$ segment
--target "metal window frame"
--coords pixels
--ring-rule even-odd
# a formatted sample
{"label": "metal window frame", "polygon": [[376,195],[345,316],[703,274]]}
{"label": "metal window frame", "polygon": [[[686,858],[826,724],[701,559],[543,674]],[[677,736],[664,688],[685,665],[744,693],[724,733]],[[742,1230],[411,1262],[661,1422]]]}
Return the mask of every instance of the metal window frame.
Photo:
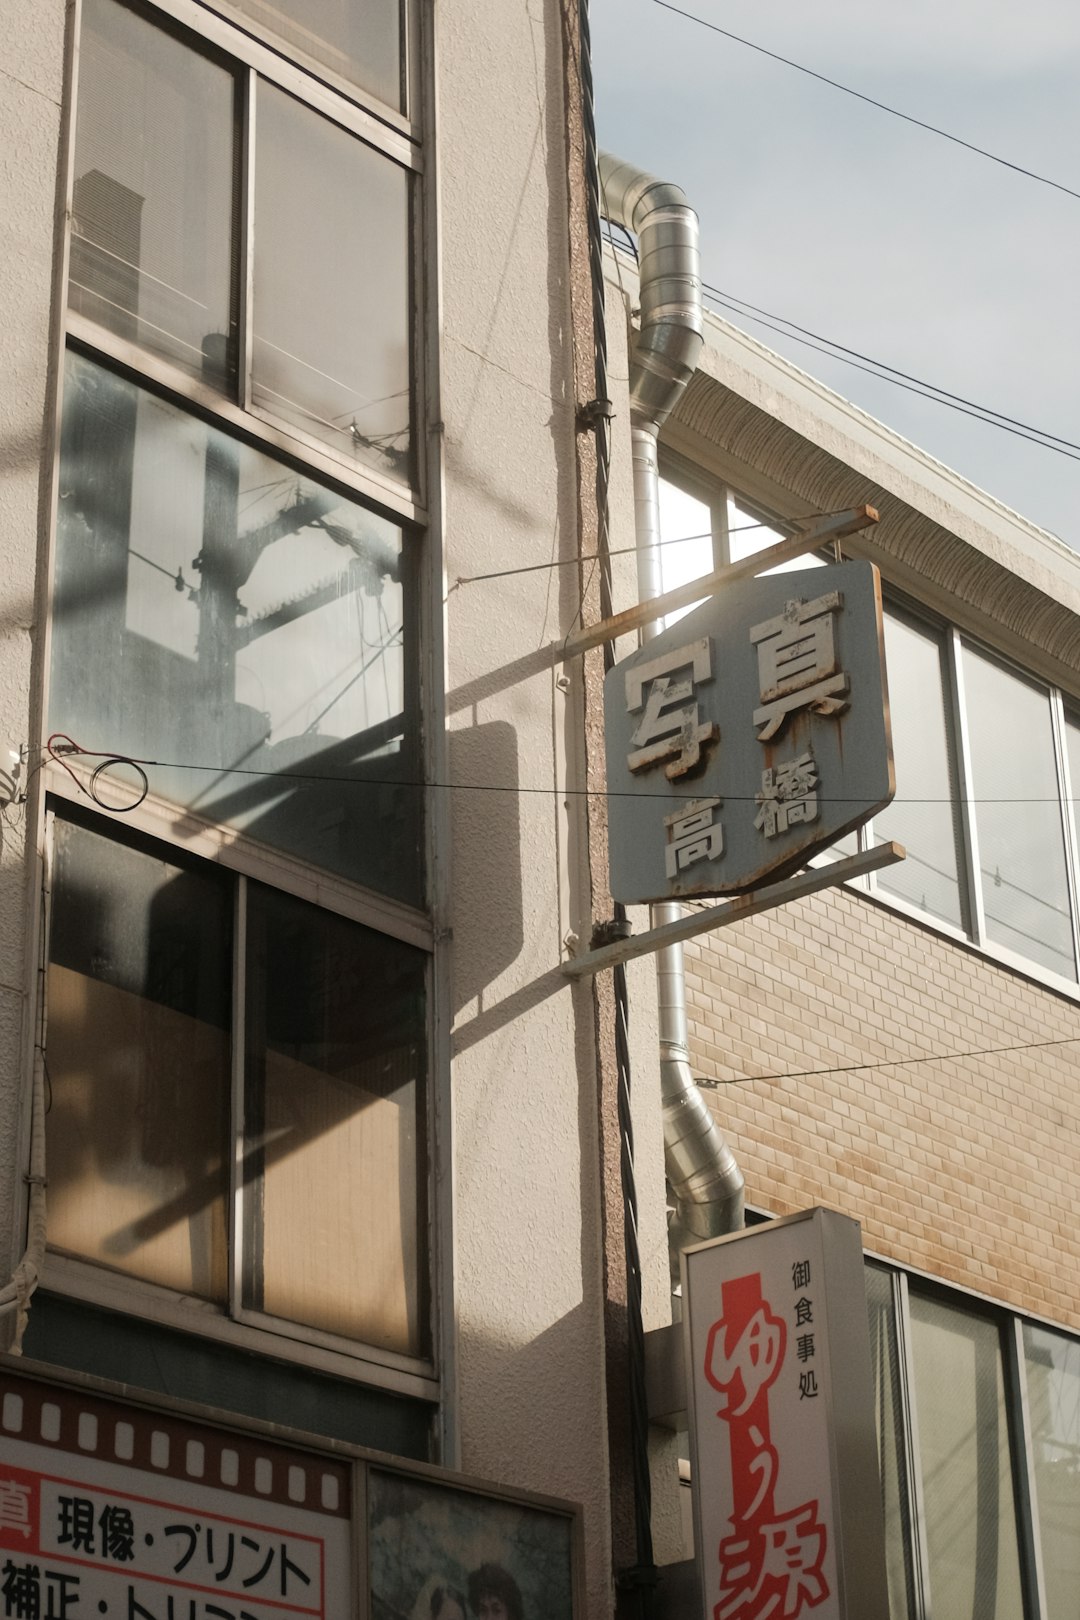
{"label": "metal window frame", "polygon": [[[312,1361],[308,1352],[326,1352],[334,1372],[348,1366],[354,1379],[362,1366],[368,1382],[373,1364],[406,1377],[406,1393],[420,1393],[430,1401],[437,1372],[435,1321],[431,1323],[432,1354],[410,1356],[282,1318],[244,1304],[244,1273],[247,1239],[244,1223],[244,1185],[247,995],[247,872],[224,863],[232,876],[233,945],[230,984],[230,1082],[226,1230],[228,1245],[225,1303],[192,1299],[191,1295],[69,1255],[48,1254],[43,1285],[51,1290],[211,1336],[252,1346],[251,1330],[255,1330],[276,1356],[285,1353],[305,1365],[324,1365],[326,1357]],[[433,1049],[431,965],[432,942],[428,940],[425,1009],[425,1123],[427,1134],[423,1167],[430,1182],[423,1198],[426,1211],[432,1202],[430,1167],[433,1155],[430,1130]],[[142,828],[133,826],[134,839],[115,838],[104,815],[92,816],[93,831],[123,848],[137,847],[144,836]],[[53,869],[54,827],[62,815],[51,802],[46,808],[46,851],[49,872]],[[417,1271],[416,1284],[420,1292],[430,1285],[431,1255]],[[334,907],[316,905],[318,909],[372,930],[371,925]],[[278,884],[273,887],[308,905],[313,903]],[[48,931],[43,936],[46,982],[49,959]],[[181,858],[191,853],[185,847],[170,843]],[[89,825],[92,818],[81,817],[77,825]],[[398,1380],[385,1387],[403,1388]],[[40,1036],[47,1049],[47,1030]]]}
{"label": "metal window frame", "polygon": [[[225,52],[247,94],[258,70],[416,175],[410,212],[413,423],[417,474],[430,490],[430,506],[405,484],[334,458],[325,447],[244,409],[248,397],[228,398],[67,309],[70,228],[57,230],[53,279],[51,408],[47,417],[48,499],[38,578],[37,614],[42,627],[35,675],[34,712],[40,729],[47,711],[51,655],[64,354],[69,346],[266,452],[285,459],[418,532],[404,539],[417,552],[416,640],[419,644],[420,762],[425,780],[445,781],[445,653],[442,610],[445,581],[435,555],[442,537],[443,429],[438,419],[440,304],[438,210],[434,185],[418,181],[426,163],[417,143],[417,126],[367,111],[353,88],[329,86],[238,32],[196,0],[135,0],[134,8],[152,20],[159,13],[191,30],[193,50],[202,42]],[[418,1280],[428,1297],[430,1355],[418,1360],[350,1341],[314,1342],[310,1334],[283,1334],[278,1319],[264,1316],[255,1325],[233,1319],[216,1307],[60,1255],[50,1254],[41,1283],[46,1289],[340,1377],[422,1400],[433,1407],[437,1454],[450,1463],[459,1457],[453,1293],[453,1183],[450,1152],[450,1003],[447,952],[449,904],[449,812],[442,793],[435,793],[423,827],[428,857],[427,910],[417,910],[264,847],[224,826],[186,818],[180,830],[174,810],[148,803],[125,821],[164,844],[226,865],[240,888],[250,877],[427,952],[426,1264]],[[32,918],[25,987],[36,1016],[25,1021],[27,1073],[43,1033],[48,927],[49,797],[79,802],[80,789],[53,765],[42,761],[30,774],[27,813],[34,853],[33,893],[43,897]],[[60,179],[67,220],[71,215],[82,0],[74,0],[68,10]],[[407,0],[414,97],[428,129],[434,126],[436,53],[433,18],[413,0]],[[240,204],[249,215],[253,199],[251,142],[240,150]],[[238,318],[250,324],[249,258],[246,247],[237,293]],[[27,1088],[17,1127],[21,1163],[30,1149],[30,1100]],[[13,1258],[19,1251],[28,1202],[24,1187],[10,1238]],[[230,1300],[240,1283],[230,1272]]]}
{"label": "metal window frame", "polygon": [[286,53],[290,59],[300,64],[311,77],[325,82],[330,89],[345,98],[356,102],[382,122],[412,139],[419,140],[423,123],[423,93],[417,39],[419,32],[416,14],[417,0],[406,0],[403,6],[401,47],[404,87],[404,110],[399,110],[319,60],[229,0],[200,0],[203,6],[220,16],[223,21],[273,50]]}
{"label": "metal window frame", "polygon": [[[1038,1321],[970,1290],[955,1287],[922,1272],[910,1272],[928,1297],[982,1320],[997,1332],[1005,1407],[1005,1432],[1013,1491],[1013,1506],[1024,1620],[1046,1620],[1045,1578],[1038,1525],[1038,1511],[1023,1335],[1026,1321]],[[926,1514],[918,1433],[917,1395],[911,1322],[909,1269],[869,1253],[865,1259],[893,1274],[905,1456],[912,1540],[909,1550],[914,1583],[912,1620],[933,1620]],[[1078,1343],[1076,1337],[1055,1326],[1053,1330]]]}
{"label": "metal window frame", "polygon": [[[352,481],[371,498],[390,503],[394,510],[422,520],[426,472],[423,444],[425,424],[424,332],[428,303],[424,280],[424,209],[415,196],[424,168],[424,155],[419,145],[335,92],[300,68],[191,0],[111,0],[153,25],[171,22],[188,36],[182,43],[196,55],[212,56],[230,69],[235,84],[235,126],[240,184],[233,248],[233,296],[237,319],[237,375],[230,392],[207,386],[149,351],[66,309],[65,329],[90,349],[108,354],[137,373],[151,376],[183,397],[289,447],[305,461],[324,466],[331,477]],[[414,464],[411,477],[400,479],[378,467],[368,467],[336,451],[329,442],[303,430],[252,398],[255,165],[257,161],[257,81],[262,78],[408,172],[407,217],[410,286],[408,290],[410,430]],[[72,217],[73,151],[66,186],[68,219]],[[71,92],[77,103],[77,74]]]}

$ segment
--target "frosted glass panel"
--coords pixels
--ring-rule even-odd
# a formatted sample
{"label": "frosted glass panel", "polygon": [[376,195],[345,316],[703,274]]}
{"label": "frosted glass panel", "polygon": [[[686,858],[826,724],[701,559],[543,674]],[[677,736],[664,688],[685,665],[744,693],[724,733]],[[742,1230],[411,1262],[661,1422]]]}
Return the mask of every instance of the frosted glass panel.
{"label": "frosted glass panel", "polygon": [[403,111],[402,59],[403,13],[402,0],[231,0],[237,9],[281,38],[289,47]]}
{"label": "frosted glass panel", "polygon": [[223,384],[232,366],[233,78],[226,70],[185,47],[170,35],[110,0],[86,0],[81,34],[69,294],[71,307],[118,334],[162,355],[195,376]]}
{"label": "frosted glass panel", "polygon": [[55,826],[47,1059],[51,1096],[47,1133],[49,1242],[54,1248],[186,1293],[221,1300],[226,1290],[225,1175],[230,1065],[231,902],[227,886],[212,868],[193,872],[58,819]]}
{"label": "frosted glass panel", "polygon": [[988,938],[1070,978],[1076,978],[1066,874],[1064,840],[1048,693],[965,646],[963,664],[982,893]]}
{"label": "frosted glass panel", "polygon": [[418,902],[421,886],[417,736],[407,644],[413,629],[401,530],[396,525],[77,356],[68,356],[49,722],[88,749],[146,759],[151,793],[369,886]]}
{"label": "frosted glass panel", "polygon": [[964,926],[956,782],[940,636],[890,611],[885,615],[884,632],[897,788],[894,802],[874,819],[875,842],[895,840],[906,846],[907,859],[878,873],[878,887],[959,928]]}
{"label": "frosted glass panel", "polygon": [[422,952],[256,885],[249,886],[245,1224],[247,1256],[246,1303],[290,1320],[413,1355],[423,1350],[427,1328],[418,1279],[424,1274],[425,958]]}
{"label": "frosted glass panel", "polygon": [[1015,1620],[1025,1612],[1021,1592],[1016,1518],[999,1332],[995,1323],[910,1290],[910,1304],[918,1434],[929,1561],[930,1607],[935,1620]]}
{"label": "frosted glass panel", "polygon": [[409,235],[409,178],[405,170],[273,86],[260,82],[257,107],[253,389],[254,403],[331,445],[338,454],[410,480],[412,473]]}
{"label": "frosted glass panel", "polygon": [[[727,509],[729,558],[733,562],[754,555],[780,542],[785,536],[782,532],[765,523],[754,513],[740,505],[734,497],[729,496]],[[808,553],[763,571],[765,575],[794,571],[821,565],[823,560]]]}
{"label": "frosted glass panel", "polygon": [[[668,480],[659,479],[659,515],[662,546],[660,561],[663,591],[669,591],[713,571],[715,567],[710,508],[707,504]],[[670,626],[692,611],[695,603],[667,615],[662,622]]]}

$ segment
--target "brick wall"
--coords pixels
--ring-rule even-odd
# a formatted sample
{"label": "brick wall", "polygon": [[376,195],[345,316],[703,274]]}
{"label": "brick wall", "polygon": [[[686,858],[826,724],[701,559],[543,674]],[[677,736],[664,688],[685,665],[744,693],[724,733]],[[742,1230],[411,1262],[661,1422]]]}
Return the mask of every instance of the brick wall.
{"label": "brick wall", "polygon": [[820,1202],[860,1219],[866,1248],[1080,1331],[1080,1229],[1076,1216],[1080,1177],[1080,1006],[940,937],[856,893],[837,888],[686,945],[692,1064],[699,1079],[722,1083],[705,1092],[746,1176],[748,1201],[779,1215]]}

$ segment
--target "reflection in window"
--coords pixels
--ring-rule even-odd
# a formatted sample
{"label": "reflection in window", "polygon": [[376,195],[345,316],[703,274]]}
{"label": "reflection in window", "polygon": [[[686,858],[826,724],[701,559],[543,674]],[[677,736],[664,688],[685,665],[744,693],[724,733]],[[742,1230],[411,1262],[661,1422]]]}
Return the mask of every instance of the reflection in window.
{"label": "reflection in window", "polygon": [[[403,1354],[423,1355],[430,1345],[426,1295],[426,955],[420,950],[253,882],[240,886],[225,869],[166,858],[150,842],[121,842],[59,817],[55,821],[46,1059],[52,1099],[48,1117],[49,1241],[53,1249],[188,1295],[228,1303],[230,1235],[240,1227],[242,1250],[236,1258],[245,1308]],[[243,1220],[233,1220],[228,1168],[232,1160],[233,911],[238,903],[246,946],[242,1154],[238,1155]]]}
{"label": "reflection in window", "polygon": [[81,38],[69,298],[72,308],[117,334],[163,356],[195,376],[223,385],[232,368],[233,79],[231,74],[111,0],[85,0]]}
{"label": "reflection in window", "polygon": [[890,1620],[911,1620],[913,1583],[911,1554],[912,1528],[909,1501],[895,1301],[891,1273],[868,1262],[864,1271],[866,1289],[880,1478],[885,1535]]}
{"label": "reflection in window", "polygon": [[258,94],[253,322],[253,401],[291,424],[329,443],[337,452],[408,479],[412,469],[410,366],[409,182],[407,171],[273,86],[260,81]]}
{"label": "reflection in window", "polygon": [[1041,1547],[1045,1589],[1045,1620],[1075,1620],[1080,1611],[1080,1342],[1027,1322],[1023,1332],[1036,1494],[1036,1524]]}
{"label": "reflection in window", "polygon": [[48,1114],[49,1240],[54,1248],[185,1293],[222,1301],[227,1286],[226,1177],[230,1076],[231,899],[226,881],[212,869],[194,870],[124,846],[69,822],[56,822],[46,1054],[52,1103]]}
{"label": "reflection in window", "polygon": [[873,819],[876,843],[895,839],[906,847],[907,859],[878,873],[877,884],[882,889],[959,928],[965,923],[961,897],[957,784],[948,717],[948,703],[940,636],[891,610],[885,615],[884,628],[897,793],[894,803]]}
{"label": "reflection in window", "polygon": [[999,1328],[994,1322],[910,1289],[910,1306],[918,1435],[929,1564],[930,1598],[934,1620],[1015,1620],[1024,1612]]}
{"label": "reflection in window", "polygon": [[398,109],[403,110],[402,40],[404,24],[402,0],[285,0],[231,0],[238,10],[273,32],[291,48]]}
{"label": "reflection in window", "polygon": [[1065,976],[1076,979],[1059,791],[1048,693],[965,645],[963,667],[982,894],[988,938]]}
{"label": "reflection in window", "polygon": [[248,1012],[244,1215],[247,1249],[245,1304],[289,1320],[405,1353],[421,1352],[426,1331],[418,1283],[424,1229],[424,954],[271,890],[251,885],[248,892]]}
{"label": "reflection in window", "polygon": [[412,601],[400,528],[76,355],[69,355],[59,502],[50,727],[70,734],[85,749],[149,759],[151,792],[353,880],[416,903],[421,891],[417,730],[408,680]]}

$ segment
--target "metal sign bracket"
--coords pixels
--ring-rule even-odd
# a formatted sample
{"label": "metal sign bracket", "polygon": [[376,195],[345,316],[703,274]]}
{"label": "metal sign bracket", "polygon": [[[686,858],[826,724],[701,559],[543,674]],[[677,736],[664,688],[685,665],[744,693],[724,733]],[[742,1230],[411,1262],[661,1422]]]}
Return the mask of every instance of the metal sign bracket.
{"label": "metal sign bracket", "polygon": [[563,973],[572,978],[583,977],[696,936],[751,917],[791,901],[864,875],[905,858],[906,850],[898,842],[890,841],[869,850],[820,867],[811,868],[790,878],[707,908],[690,912],[678,920],[568,959],[561,964]]}

